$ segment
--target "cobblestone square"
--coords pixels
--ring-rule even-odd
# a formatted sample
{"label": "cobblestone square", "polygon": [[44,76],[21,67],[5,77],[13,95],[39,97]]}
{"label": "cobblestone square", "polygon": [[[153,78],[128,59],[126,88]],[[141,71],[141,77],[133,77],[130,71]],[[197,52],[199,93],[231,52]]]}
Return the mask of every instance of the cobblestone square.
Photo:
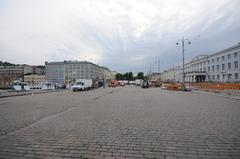
{"label": "cobblestone square", "polygon": [[162,90],[158,88],[143,89],[135,86],[126,86],[124,87],[100,89],[83,92],[75,92],[65,91],[6,98],[0,99],[0,158],[71,158],[106,159],[145,158],[154,159],[158,158],[163,159],[209,158],[224,159],[236,159],[240,158],[240,100],[233,99],[198,93]]}

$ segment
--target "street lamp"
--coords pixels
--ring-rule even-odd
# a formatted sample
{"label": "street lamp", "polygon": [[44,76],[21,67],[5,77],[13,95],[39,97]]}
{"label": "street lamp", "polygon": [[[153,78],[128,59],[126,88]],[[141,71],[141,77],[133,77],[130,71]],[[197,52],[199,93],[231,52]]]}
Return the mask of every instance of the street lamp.
{"label": "street lamp", "polygon": [[191,44],[190,40],[186,39],[183,37],[181,38],[183,39],[179,39],[176,44],[177,45],[179,45],[179,41],[182,45],[182,49],[183,59],[183,82],[182,89],[185,90],[185,75],[184,60],[184,56],[185,46],[185,42],[187,42],[187,44]]}

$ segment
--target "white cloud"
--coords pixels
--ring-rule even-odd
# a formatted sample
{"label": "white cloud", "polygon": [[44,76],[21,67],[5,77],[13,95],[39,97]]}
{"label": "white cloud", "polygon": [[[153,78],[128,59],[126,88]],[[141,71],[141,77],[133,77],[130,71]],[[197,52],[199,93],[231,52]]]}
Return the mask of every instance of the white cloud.
{"label": "white cloud", "polygon": [[[177,51],[174,44],[177,39],[184,35],[190,38],[194,37],[201,33],[201,38],[212,40],[220,33],[231,34],[239,25],[239,10],[240,4],[238,0],[214,0],[210,1],[206,0],[199,1],[183,0],[117,0],[113,1],[109,0],[91,0],[87,1],[83,0],[24,0],[22,1],[12,1],[0,9],[0,51],[1,59],[18,63],[43,64],[46,60],[50,61],[67,60],[90,60],[97,63],[104,64],[114,69],[127,71],[128,66],[134,70],[139,70],[139,68],[147,68],[149,63],[157,58],[164,58],[165,63],[176,63],[177,57],[173,58],[167,57]],[[221,41],[235,41],[237,36],[226,39],[222,38]],[[199,46],[192,45],[193,50],[200,50]],[[210,32],[216,32],[215,36],[211,36]],[[190,55],[199,53],[195,52]]]}

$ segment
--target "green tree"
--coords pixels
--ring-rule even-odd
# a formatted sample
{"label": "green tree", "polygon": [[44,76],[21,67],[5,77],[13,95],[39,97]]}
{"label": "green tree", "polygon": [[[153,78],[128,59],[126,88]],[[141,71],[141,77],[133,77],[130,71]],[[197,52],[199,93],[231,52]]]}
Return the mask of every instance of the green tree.
{"label": "green tree", "polygon": [[123,74],[123,80],[128,80],[128,72],[127,72]]}
{"label": "green tree", "polygon": [[138,72],[137,77],[137,79],[144,79],[144,73],[142,72]]}
{"label": "green tree", "polygon": [[116,79],[119,80],[123,80],[123,75],[121,73],[117,73],[116,75]]}
{"label": "green tree", "polygon": [[128,80],[133,80],[133,74],[134,73],[130,72],[128,74]]}

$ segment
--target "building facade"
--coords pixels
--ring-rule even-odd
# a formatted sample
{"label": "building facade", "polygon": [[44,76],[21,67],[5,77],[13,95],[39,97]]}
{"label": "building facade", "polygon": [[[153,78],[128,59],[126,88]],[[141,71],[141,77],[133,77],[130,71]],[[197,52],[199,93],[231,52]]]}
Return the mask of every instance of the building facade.
{"label": "building facade", "polygon": [[149,78],[150,80],[155,81],[160,81],[161,79],[161,73],[152,73]]}
{"label": "building facade", "polygon": [[64,62],[50,62],[52,63],[45,62],[45,77],[47,81],[50,81],[56,83],[60,83],[64,82]]}
{"label": "building facade", "polygon": [[34,66],[26,65],[25,64],[23,65],[24,69],[24,75],[27,74],[33,74],[34,72]]}
{"label": "building facade", "polygon": [[0,66],[0,88],[10,88],[14,81],[18,80],[23,81],[24,81],[24,75],[30,74],[34,73],[34,69],[33,66],[25,65],[11,65],[7,66]]}
{"label": "building facade", "polygon": [[109,70],[108,68],[103,66],[102,68],[103,70],[103,79],[106,81],[110,81],[108,80],[115,79],[116,78],[116,74],[118,74],[114,71]]}
{"label": "building facade", "polygon": [[240,82],[240,70],[239,66],[240,58],[240,43],[238,43],[238,44],[210,55],[203,55],[195,57],[194,59],[185,65],[186,75],[186,82]]}
{"label": "building facade", "polygon": [[10,88],[11,86],[15,80],[23,80],[24,74],[24,67],[22,66],[0,66],[0,88]]}
{"label": "building facade", "polygon": [[64,78],[67,83],[76,81],[76,79],[91,79],[96,80],[103,79],[103,71],[102,67],[99,66],[95,64],[85,61],[68,61],[64,62]]}
{"label": "building facade", "polygon": [[169,68],[171,69],[165,70],[165,71],[161,73],[161,81],[166,82],[175,82],[176,76],[176,67],[172,68]]}
{"label": "building facade", "polygon": [[27,82],[29,84],[36,84],[41,83],[45,81],[45,75],[29,74],[31,75],[24,75],[24,82]]}
{"label": "building facade", "polygon": [[[238,44],[209,55],[199,55],[193,58],[190,62],[186,63],[184,67],[185,69],[185,81],[188,82],[240,82],[240,64],[239,66],[240,60],[240,43],[238,43]],[[175,82],[182,82],[183,80],[183,71],[181,66],[174,68],[175,72]],[[163,77],[166,79],[171,79],[172,77],[172,69],[170,69],[164,72],[163,71]],[[164,77],[165,74],[166,77]]]}
{"label": "building facade", "polygon": [[35,74],[40,75],[45,75],[45,66],[39,65],[37,66],[35,66],[34,69],[35,69],[34,72]]}
{"label": "building facade", "polygon": [[55,83],[63,83],[61,82],[68,83],[72,83],[76,81],[78,79],[92,79],[93,81],[102,80],[105,78],[111,78],[110,74],[111,72],[108,68],[99,66],[93,63],[85,61],[65,61],[63,62],[49,62],[51,63],[46,62],[45,64],[46,76],[46,80]]}

